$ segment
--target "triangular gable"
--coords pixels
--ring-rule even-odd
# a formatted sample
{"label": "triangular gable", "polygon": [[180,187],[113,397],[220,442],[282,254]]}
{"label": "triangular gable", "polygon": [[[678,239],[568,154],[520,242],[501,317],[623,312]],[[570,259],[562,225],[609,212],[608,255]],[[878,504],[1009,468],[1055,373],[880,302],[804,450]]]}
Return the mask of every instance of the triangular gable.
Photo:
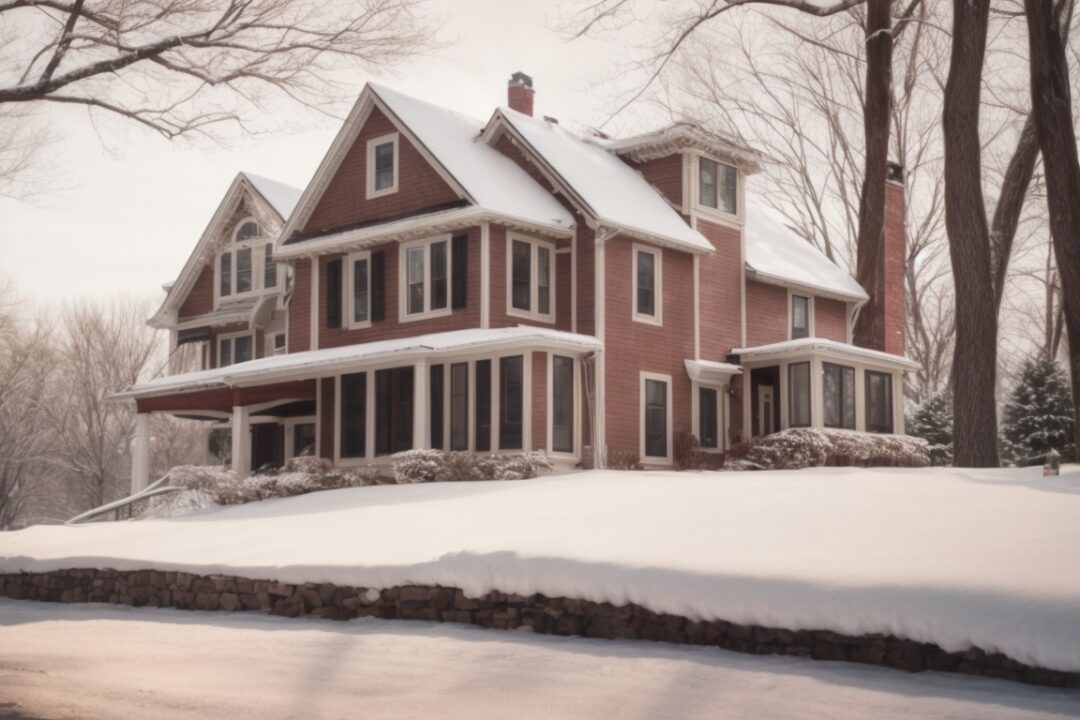
{"label": "triangular gable", "polygon": [[[288,243],[297,235],[327,229],[320,226],[331,220],[337,220],[345,216],[357,205],[373,202],[364,200],[366,177],[361,174],[358,181],[350,186],[347,176],[356,174],[357,160],[361,168],[366,160],[366,139],[360,143],[360,136],[374,127],[382,127],[384,132],[400,132],[399,154],[405,147],[419,156],[441,181],[442,187],[436,186],[440,197],[445,197],[444,192],[448,188],[455,197],[475,203],[460,184],[415,137],[409,128],[395,116],[376,94],[371,85],[366,84],[300,199],[297,206],[278,239],[278,247]],[[345,206],[336,210],[331,207],[330,198]],[[405,167],[399,168],[399,177],[405,178]],[[376,125],[369,126],[374,114]]]}
{"label": "triangular gable", "polygon": [[176,280],[168,289],[165,301],[147,323],[153,327],[168,327],[175,324],[179,311],[200,279],[206,266],[212,263],[219,246],[214,241],[223,237],[223,232],[244,217],[253,215],[260,225],[271,230],[282,225],[286,219],[279,208],[284,209],[288,206],[287,190],[292,190],[295,195],[299,195],[299,190],[271,180],[280,192],[273,203],[264,195],[263,190],[256,186],[248,175],[241,171],[234,179],[220,202]]}

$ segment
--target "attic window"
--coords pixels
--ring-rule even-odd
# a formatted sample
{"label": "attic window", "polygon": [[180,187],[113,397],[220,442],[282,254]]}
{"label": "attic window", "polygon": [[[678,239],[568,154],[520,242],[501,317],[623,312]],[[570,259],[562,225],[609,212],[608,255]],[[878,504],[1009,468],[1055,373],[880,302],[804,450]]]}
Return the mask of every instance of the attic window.
{"label": "attic window", "polygon": [[253,221],[246,221],[238,229],[234,237],[235,241],[240,242],[258,237],[261,233],[259,225]]}
{"label": "attic window", "polygon": [[707,158],[701,157],[699,161],[699,201],[700,205],[718,210],[733,215],[737,214],[737,193],[738,173],[735,167]]}
{"label": "attic window", "polygon": [[372,139],[367,142],[367,171],[366,198],[370,199],[393,193],[398,190],[398,133],[394,133]]}

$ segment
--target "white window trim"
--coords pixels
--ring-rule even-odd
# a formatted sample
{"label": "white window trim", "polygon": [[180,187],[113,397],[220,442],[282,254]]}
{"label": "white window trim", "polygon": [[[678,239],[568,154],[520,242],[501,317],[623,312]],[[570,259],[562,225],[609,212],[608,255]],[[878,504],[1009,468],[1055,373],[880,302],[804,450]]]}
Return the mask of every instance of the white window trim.
{"label": "white window trim", "polygon": [[[229,236],[229,241],[220,247],[214,259],[214,302],[215,308],[219,307],[221,302],[251,297],[260,294],[265,290],[277,291],[281,283],[280,278],[277,285],[268,288],[264,287],[265,275],[265,245],[273,245],[273,240],[261,223],[253,216],[249,216],[235,224]],[[243,292],[237,292],[237,250],[251,249],[252,262],[251,267],[251,289]],[[227,295],[221,295],[221,259],[224,254],[231,254],[230,283],[231,292]],[[260,226],[260,235],[243,241],[235,241],[236,236],[242,226],[249,222],[254,222]],[[281,269],[279,264],[279,274]]]}
{"label": "white window trim", "polygon": [[[453,257],[451,235],[447,234],[399,244],[399,322],[407,322],[450,315],[452,310]],[[418,247],[425,247],[424,311],[416,313],[408,314],[408,291],[407,260],[409,250]],[[447,287],[446,308],[431,310],[431,304],[433,284],[432,280],[431,245],[441,241],[446,241],[447,271]]]}
{"label": "white window trim", "polygon": [[816,337],[815,318],[816,311],[815,304],[815,296],[811,294],[792,290],[788,287],[787,292],[787,338],[789,341],[795,339],[793,333],[793,302],[795,297],[802,297],[808,300],[808,337],[812,338]]}
{"label": "white window trim", "polygon": [[[580,458],[581,438],[581,380],[580,375],[581,371],[579,358],[574,355],[547,351],[547,358],[546,401],[547,421],[546,451],[548,455],[556,459],[576,460]],[[554,450],[553,443],[554,420],[553,405],[553,360],[556,355],[563,357],[569,357],[573,361],[572,390],[573,405],[572,412],[573,426],[572,450],[568,452]]]}
{"label": "white window trim", "polygon": [[284,419],[282,422],[284,437],[284,456],[286,460],[297,457],[294,445],[294,430],[296,425],[311,424],[316,426],[316,446],[313,450],[317,457],[318,433],[318,425],[316,416],[299,416]]}
{"label": "white window trim", "polygon": [[[260,261],[261,274],[260,285],[262,290],[276,290],[282,282],[282,264],[277,262],[273,254],[273,249],[274,243],[273,239],[263,242]],[[266,285],[266,266],[267,248],[270,248],[270,256],[273,260],[275,267],[275,285]]]}
{"label": "white window trim", "polygon": [[[277,355],[286,354],[288,350],[287,333],[282,331],[269,334],[269,346],[267,349],[267,355]],[[284,343],[281,348],[277,348],[275,342],[277,337],[280,337],[284,338]]]}
{"label": "white window trim", "polygon": [[[699,444],[698,449],[702,452],[715,454],[725,452],[727,426],[725,415],[726,399],[729,385],[704,382],[693,381],[691,385],[692,395],[692,408],[691,419],[694,436],[698,439]],[[700,429],[700,392],[703,389],[715,390],[717,394],[717,447],[707,447],[700,445],[701,436]]]}
{"label": "white window trim", "polygon": [[[344,272],[345,294],[344,308],[346,313],[346,321],[344,325],[349,329],[359,329],[368,328],[372,326],[371,313],[371,298],[372,294],[371,275],[371,251],[361,251],[347,255],[345,259],[346,264]],[[354,263],[360,260],[367,260],[368,300],[367,321],[355,321],[354,302],[355,292]]]}
{"label": "white window trim", "polygon": [[[745,178],[739,167],[731,162],[718,158],[695,153],[690,164],[690,194],[692,207],[696,213],[719,220],[725,223],[742,222],[744,218],[744,192]],[[722,209],[705,205],[701,202],[700,191],[700,161],[702,157],[716,162],[720,165],[736,168],[736,213],[730,213]],[[717,188],[719,201],[720,188]]]}
{"label": "white window trim", "polygon": [[222,367],[221,362],[221,345],[223,341],[227,341],[231,344],[230,351],[230,355],[231,361],[229,366],[236,365],[235,340],[242,337],[247,337],[251,338],[252,354],[251,360],[257,359],[254,332],[246,331],[232,333],[222,334],[215,336],[215,348],[216,352],[215,359],[215,364],[218,368]]}
{"label": "white window trim", "polygon": [[[663,326],[663,254],[662,249],[636,243],[632,247],[632,286],[633,292],[631,300],[632,317],[634,321],[659,326]],[[650,315],[638,313],[638,258],[640,252],[650,253],[654,258],[654,270],[655,274],[654,293],[655,315]]]}
{"label": "white window trim", "polygon": [[[367,141],[366,152],[366,199],[370,200],[397,192],[399,188],[399,133],[396,132],[377,137]],[[375,163],[375,152],[377,147],[390,142],[393,146],[393,181],[390,187],[376,190],[375,185],[376,168]]]}
{"label": "white window trim", "polygon": [[[517,233],[508,232],[506,243],[506,291],[507,315],[550,323],[555,323],[556,283],[556,249],[554,244]],[[516,241],[530,244],[530,311],[513,307],[513,244]],[[537,272],[539,251],[540,246],[549,250],[549,313],[541,313],[535,310],[538,306],[539,276]]]}
{"label": "white window trim", "polygon": [[[672,375],[666,374],[640,371],[639,376],[639,453],[643,463],[648,464],[673,464],[673,438]],[[652,456],[646,455],[646,415],[645,408],[646,392],[646,380],[666,382],[666,456]]]}

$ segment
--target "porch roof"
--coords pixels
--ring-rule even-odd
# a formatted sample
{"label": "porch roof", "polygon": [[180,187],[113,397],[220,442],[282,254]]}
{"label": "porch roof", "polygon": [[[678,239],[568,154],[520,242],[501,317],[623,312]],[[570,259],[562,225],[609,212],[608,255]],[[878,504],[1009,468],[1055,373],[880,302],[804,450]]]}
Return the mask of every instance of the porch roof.
{"label": "porch roof", "polygon": [[810,337],[753,347],[733,349],[731,353],[741,363],[763,361],[775,359],[785,359],[799,355],[818,355],[829,356],[841,359],[855,360],[877,364],[904,370],[917,370],[922,366],[906,357],[823,338]]}
{"label": "porch roof", "polygon": [[252,386],[294,379],[304,379],[351,369],[361,362],[371,363],[393,359],[404,363],[420,359],[446,356],[477,351],[501,351],[534,347],[569,352],[586,352],[599,350],[601,346],[597,337],[538,327],[517,326],[503,328],[467,329],[272,356],[218,368],[169,376],[148,381],[105,397],[109,401],[122,401],[168,394],[193,392],[215,388]]}

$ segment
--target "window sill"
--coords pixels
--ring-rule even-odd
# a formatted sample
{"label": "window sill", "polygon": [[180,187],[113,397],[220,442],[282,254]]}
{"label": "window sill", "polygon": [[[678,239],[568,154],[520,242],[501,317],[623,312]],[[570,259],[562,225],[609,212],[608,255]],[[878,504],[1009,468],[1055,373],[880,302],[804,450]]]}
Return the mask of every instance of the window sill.
{"label": "window sill", "polygon": [[404,314],[399,314],[399,322],[403,323],[445,317],[452,314],[452,308],[446,308],[422,313]]}
{"label": "window sill", "polygon": [[633,313],[632,317],[633,321],[658,327],[663,327],[662,317],[651,316]]}
{"label": "window sill", "polygon": [[372,323],[369,319],[369,321],[360,322],[356,323],[348,323],[341,329],[352,330],[358,330],[367,329],[372,327]]}
{"label": "window sill", "polygon": [[511,307],[507,308],[507,316],[551,324],[555,324],[555,319],[553,314],[546,315],[530,312]]}
{"label": "window sill", "polygon": [[379,190],[370,190],[366,193],[365,198],[367,200],[377,199],[381,197],[387,196],[398,192],[399,188],[396,184],[393,186]]}
{"label": "window sill", "polygon": [[724,225],[735,228],[740,228],[744,225],[745,221],[743,217],[737,213],[733,214],[719,209],[699,204],[692,205],[693,214],[701,216],[708,220],[718,222]]}

